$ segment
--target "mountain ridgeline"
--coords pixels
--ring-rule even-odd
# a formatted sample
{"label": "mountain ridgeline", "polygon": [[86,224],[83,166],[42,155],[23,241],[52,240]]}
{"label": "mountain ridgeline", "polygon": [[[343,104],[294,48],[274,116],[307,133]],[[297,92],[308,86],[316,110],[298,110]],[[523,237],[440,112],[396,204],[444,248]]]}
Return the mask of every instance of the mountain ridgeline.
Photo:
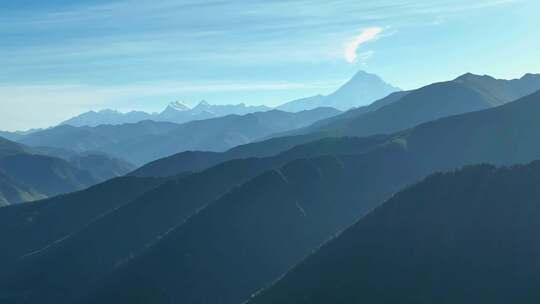
{"label": "mountain ridgeline", "polygon": [[265,106],[248,106],[242,103],[235,105],[213,105],[203,100],[193,108],[181,102],[178,101],[170,103],[161,113],[149,113],[141,111],[133,111],[125,113],[109,109],[98,111],[92,111],[86,112],[62,122],[61,125],[69,125],[78,127],[85,126],[94,127],[100,125],[117,125],[129,123],[135,123],[146,120],[180,123],[190,122],[189,121],[213,118],[235,114],[236,115],[243,115],[255,112],[266,111],[272,109]]}
{"label": "mountain ridgeline", "polygon": [[[540,146],[534,138],[540,127],[536,119],[540,111],[540,92],[513,103],[484,111],[457,116],[426,124],[407,132],[393,136],[386,142],[356,155],[319,158],[293,161],[280,169],[267,172],[213,203],[188,221],[171,231],[155,246],[116,270],[97,286],[97,292],[92,292],[87,303],[107,303],[149,301],[156,303],[174,303],[180,301],[195,303],[201,301],[231,303],[239,303],[253,293],[256,285],[265,286],[321,244],[371,210],[401,188],[433,172],[450,169],[473,163],[486,162],[505,164],[530,161],[540,156]],[[521,137],[496,136],[503,129],[519,131]],[[480,131],[472,137],[466,137],[471,127]],[[447,131],[452,129],[456,136],[445,138]],[[305,215],[307,222],[295,219],[294,214],[301,218]],[[500,123],[499,128],[492,130],[493,122]],[[276,213],[266,223],[267,215]],[[468,151],[461,149],[466,142]]]}
{"label": "mountain ridgeline", "polygon": [[[8,304],[209,303],[426,303],[532,303],[539,299],[536,261],[540,255],[534,237],[537,227],[540,163],[525,164],[540,159],[540,87],[539,76],[530,74],[515,80],[498,80],[490,77],[467,74],[452,81],[430,85],[416,90],[391,93],[367,106],[341,113],[331,107],[293,113],[276,110],[180,123],[145,121],[132,124],[75,127],[67,125],[22,135],[21,144],[6,140],[0,141],[0,204],[8,204],[6,197],[41,195],[36,172],[53,172],[46,182],[83,173],[96,180],[124,172],[124,162],[110,163],[120,155],[137,164],[169,154],[122,177],[118,177],[78,191],[30,203],[0,208],[0,240],[9,245],[0,254],[0,302]],[[29,161],[12,162],[13,157],[48,157],[67,166],[66,173],[50,166],[36,166],[40,171],[25,169]],[[184,151],[192,148],[211,151]],[[275,136],[295,130],[287,136]]]}
{"label": "mountain ridgeline", "polygon": [[263,157],[275,154],[289,149],[297,145],[306,143],[310,141],[331,136],[369,136],[377,134],[388,134],[414,127],[419,124],[449,116],[496,107],[540,90],[540,75],[528,74],[519,79],[511,80],[498,80],[488,76],[481,76],[470,74],[466,74],[454,80],[431,85],[412,91],[396,92],[369,105],[348,111],[340,115],[318,121],[306,128],[280,134],[267,140],[236,147],[223,153],[203,153],[193,152],[181,153],[149,164],[137,170],[134,174],[141,176],[150,176],[156,172],[175,173],[185,171],[197,171],[227,160],[248,157]]}
{"label": "mountain ridgeline", "polygon": [[60,152],[55,149],[33,148],[1,138],[0,139],[0,205],[7,205],[31,201],[79,190],[117,176],[123,175],[134,169],[132,165],[118,159],[99,153],[78,154],[74,152],[66,151]]}
{"label": "mountain ridgeline", "polygon": [[540,243],[536,233],[540,228],[540,191],[537,185],[540,181],[540,161],[531,164],[499,169],[488,165],[471,166],[459,171],[433,175],[401,192],[301,263],[275,284],[251,300],[249,304],[292,303],[297,304],[342,303],[537,303],[540,298],[540,263]]}
{"label": "mountain ridgeline", "polygon": [[63,239],[32,254],[25,253],[23,259],[10,263],[0,281],[0,294],[6,295],[6,303],[15,303],[24,298],[29,303],[81,301],[85,303],[178,303],[239,303],[248,299],[254,292],[270,284],[328,240],[354,223],[401,189],[434,172],[448,170],[470,164],[488,162],[501,165],[527,162],[539,158],[540,148],[536,136],[540,130],[540,92],[498,107],[437,120],[391,135],[366,138],[330,138],[314,141],[269,158],[240,159],[226,162],[200,173],[188,174],[161,185],[124,204]]}
{"label": "mountain ridgeline", "polygon": [[364,72],[365,71],[359,71],[348,81],[334,92],[326,96],[320,95],[294,100],[286,103],[277,107],[277,109],[294,112],[309,109],[313,109],[319,107],[332,107],[343,111],[362,106],[367,105],[392,93],[401,90],[392,86],[384,81],[376,75]]}
{"label": "mountain ridgeline", "polygon": [[[125,113],[109,109],[86,112],[62,122],[61,125],[69,125],[78,127],[87,126],[94,127],[100,125],[117,125],[129,123],[135,123],[146,120],[150,120],[163,122],[184,123],[191,121],[208,119],[231,115],[243,115],[251,113],[268,111],[273,109],[264,105],[258,106],[251,106],[243,103],[237,104],[211,104],[203,100],[192,108],[185,103],[180,101],[171,102],[164,110],[158,113],[149,113],[141,111],[133,111]],[[284,103],[275,109],[290,112],[297,112],[314,109],[320,107],[331,107],[344,111],[370,103],[400,89],[385,82],[376,75],[359,71],[348,81],[332,93],[326,96],[320,95],[299,99]],[[20,132],[1,135],[16,140],[25,134]]]}
{"label": "mountain ridgeline", "polygon": [[289,132],[293,134],[301,134],[317,132],[323,132],[345,136],[368,136],[376,134],[388,134],[413,127],[422,123],[449,116],[496,107],[515,100],[540,90],[540,75],[528,74],[519,79],[509,80],[502,80],[487,76],[474,75],[469,73],[450,81],[432,84],[412,91],[400,92],[386,97],[374,103],[368,108],[361,108],[352,110],[326,120],[322,120],[302,130]]}
{"label": "mountain ridgeline", "polygon": [[10,264],[24,256],[47,247],[57,241],[83,228],[91,222],[167,181],[166,179],[152,178],[118,177],[83,190],[42,200],[38,202],[14,205],[0,210],[0,239],[10,244],[0,252],[0,267],[5,271],[9,268]]}
{"label": "mountain ridgeline", "polygon": [[130,124],[114,125],[102,125],[95,127],[76,127],[65,125],[33,133],[19,140],[20,142],[30,146],[46,146],[73,150],[78,152],[93,151],[100,151],[135,164],[140,165],[185,150],[223,151],[238,145],[245,144],[267,136],[274,133],[305,127],[316,121],[337,115],[339,111],[332,108],[319,108],[311,110],[292,113],[275,110],[239,115],[230,115],[222,117],[188,122],[183,124],[178,124],[167,122],[158,122],[148,120]]}

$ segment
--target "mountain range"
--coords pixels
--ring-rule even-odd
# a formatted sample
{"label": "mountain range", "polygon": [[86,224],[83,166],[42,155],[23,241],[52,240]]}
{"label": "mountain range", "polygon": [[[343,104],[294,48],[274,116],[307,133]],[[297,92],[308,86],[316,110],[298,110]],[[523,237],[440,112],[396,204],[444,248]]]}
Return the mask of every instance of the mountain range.
{"label": "mountain range", "polygon": [[271,135],[269,139],[236,147],[221,153],[195,152],[185,152],[152,162],[133,172],[134,175],[144,176],[159,173],[172,174],[184,171],[197,171],[227,160],[250,157],[261,157],[270,156],[289,149],[297,145],[329,136],[369,136],[377,134],[388,134],[413,127],[419,124],[444,117],[496,107],[536,91],[540,89],[540,75],[528,74],[519,79],[511,80],[500,80],[487,76],[465,74],[454,80],[430,85],[411,91],[402,91],[393,93],[364,107],[357,108],[329,118],[320,120],[305,128]]}
{"label": "mountain range", "polygon": [[496,79],[490,76],[467,73],[453,80],[429,85],[415,90],[395,93],[375,102],[370,106],[352,110],[326,120],[322,120],[302,130],[297,130],[280,135],[293,134],[301,134],[317,132],[351,136],[367,136],[377,134],[386,134],[409,128],[419,124],[444,117],[454,115],[496,107],[530,94],[540,89],[540,74],[528,74],[519,79],[508,80]]}
{"label": "mountain range", "polygon": [[34,147],[45,146],[72,150],[77,152],[94,151],[99,151],[127,161],[134,164],[139,165],[185,150],[223,151],[235,146],[255,141],[275,133],[304,127],[322,119],[337,115],[340,111],[330,108],[318,108],[316,109],[292,113],[276,110],[239,115],[231,115],[179,124],[168,122],[159,122],[147,120],[136,123],[117,125],[100,125],[96,127],[62,125],[52,128],[32,133],[18,140],[22,143]]}
{"label": "mountain range", "polygon": [[[282,167],[268,171],[235,189],[198,213],[188,221],[177,226],[153,245],[136,257],[129,259],[99,283],[90,294],[86,303],[114,303],[125,301],[134,302],[172,303],[180,301],[194,303],[201,301],[231,303],[240,303],[256,290],[256,286],[264,286],[285,272],[320,244],[368,212],[399,189],[433,172],[450,169],[473,163],[486,162],[505,164],[524,162],[537,158],[540,153],[540,146],[534,138],[540,126],[536,118],[540,112],[540,92],[520,100],[497,108],[449,118],[419,126],[412,130],[391,136],[385,143],[378,143],[380,139],[374,139],[373,147],[364,144],[364,153],[296,160]],[[346,143],[333,151],[345,149]],[[471,136],[470,129],[479,130]],[[512,136],[497,136],[509,132]],[[451,137],[444,137],[452,130]]]}
{"label": "mountain range", "polygon": [[325,96],[320,95],[294,100],[278,106],[276,109],[293,112],[320,107],[332,107],[343,111],[369,104],[376,100],[380,99],[392,93],[401,90],[385,82],[381,78],[376,75],[362,71],[358,71],[352,78],[331,94]]}
{"label": "mountain range", "polygon": [[[372,144],[365,143],[358,154],[343,155],[339,151],[347,150],[348,143],[334,145],[334,153],[341,155],[297,160],[263,174],[217,200],[186,222],[176,226],[156,243],[136,257],[128,260],[97,284],[96,290],[91,292],[87,303],[116,303],[124,301],[163,303],[213,301],[220,299],[224,303],[240,303],[256,290],[256,285],[263,287],[280,276],[323,242],[354,222],[401,188],[433,172],[451,169],[470,164],[488,162],[501,165],[528,162],[540,156],[540,146],[535,139],[540,127],[537,118],[540,113],[540,91],[517,101],[495,108],[434,121],[391,136],[381,143],[379,138],[374,138]],[[325,145],[322,141],[312,146],[312,150]],[[321,219],[317,218],[317,214],[325,214]]]}
{"label": "mountain range", "polygon": [[270,110],[271,108],[264,106],[248,106],[242,103],[234,105],[213,105],[203,100],[193,108],[184,103],[179,101],[175,101],[170,103],[161,113],[149,113],[141,111],[133,111],[125,113],[109,109],[98,111],[89,111],[64,121],[59,125],[69,125],[78,127],[85,126],[89,126],[94,127],[100,125],[116,125],[130,123],[135,123],[146,120],[163,121],[167,122],[182,123],[194,120],[199,120],[212,118],[234,114],[239,115],[244,115],[250,113]]}
{"label": "mountain range", "polygon": [[[171,102],[161,113],[149,113],[141,111],[133,111],[125,113],[109,109],[98,111],[89,111],[64,121],[59,125],[69,125],[79,127],[83,126],[116,125],[130,123],[135,123],[146,120],[180,123],[232,115],[243,115],[256,112],[270,111],[272,108],[263,105],[259,106],[250,106],[243,103],[232,105],[222,105],[210,104],[204,100],[192,107],[181,101]],[[319,95],[300,99],[288,102],[277,107],[278,111],[297,112],[314,109],[320,107],[332,107],[342,111],[368,104],[389,94],[400,90],[385,82],[376,75],[367,73],[359,70],[352,78],[334,92],[326,96]],[[19,132],[0,135],[15,140],[22,134]]]}
{"label": "mountain range", "polygon": [[[528,162],[540,156],[540,145],[536,139],[540,128],[537,117],[540,113],[540,91],[513,102],[497,107],[432,121],[397,133],[360,139],[348,137],[319,139],[293,148],[274,157],[242,159],[228,161],[198,173],[186,173],[160,185],[119,207],[115,207],[79,230],[64,232],[65,236],[49,246],[36,246],[32,252],[22,252],[17,262],[3,261],[8,265],[0,282],[0,292],[10,304],[24,298],[26,303],[63,302],[78,299],[85,303],[115,303],[126,301],[133,303],[202,303],[241,303],[257,290],[267,286],[321,245],[352,224],[404,187],[434,172],[456,168],[464,165],[487,162],[500,165]],[[16,223],[1,229],[21,241],[32,241],[17,236]]]}

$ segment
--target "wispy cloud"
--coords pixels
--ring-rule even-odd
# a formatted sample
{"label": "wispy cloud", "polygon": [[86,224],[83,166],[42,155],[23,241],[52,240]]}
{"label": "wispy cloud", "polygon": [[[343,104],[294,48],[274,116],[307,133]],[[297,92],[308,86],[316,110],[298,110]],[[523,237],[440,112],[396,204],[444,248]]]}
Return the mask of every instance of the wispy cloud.
{"label": "wispy cloud", "polygon": [[[48,124],[87,108],[117,107],[119,99],[127,106],[130,100],[143,96],[166,103],[165,93],[175,97],[207,98],[211,93],[217,102],[223,100],[219,94],[236,97],[229,99],[259,103],[268,100],[281,100],[295,94],[294,98],[320,93],[319,88],[305,89],[316,80],[325,83],[333,79],[346,77],[356,67],[346,62],[365,64],[375,55],[387,58],[390,51],[398,53],[395,58],[419,41],[427,41],[426,37],[411,32],[421,27],[431,27],[444,21],[442,28],[467,13],[482,12],[489,8],[512,8],[522,2],[538,2],[534,0],[444,0],[383,0],[373,1],[339,0],[315,1],[303,0],[230,1],[216,0],[143,0],[79,1],[60,0],[56,1],[13,1],[0,9],[0,121],[0,128],[20,128]],[[373,65],[384,78],[399,72],[399,67],[387,68]],[[375,46],[368,43],[391,34],[391,30],[399,31],[399,37],[382,41]],[[32,86],[36,83],[74,83],[82,86]],[[133,107],[153,102],[146,100]],[[46,116],[51,120],[39,120]]]}
{"label": "wispy cloud", "polygon": [[[364,44],[370,41],[377,39],[378,37],[384,30],[380,27],[371,27],[365,29],[357,36],[351,41],[346,44],[344,53],[344,57],[347,62],[353,63],[357,60],[358,56],[357,52],[359,47]],[[372,54],[372,53],[364,53],[363,59],[369,58]]]}
{"label": "wispy cloud", "polygon": [[[412,17],[441,15],[515,2],[520,0],[479,0],[474,3],[463,0],[420,1],[384,0],[373,2],[364,2],[345,0],[330,0],[314,5],[304,0],[251,2],[247,1],[232,2],[211,0],[191,1],[164,0],[160,2],[144,0],[124,0],[106,4],[82,5],[18,12],[0,12],[0,17],[3,21],[0,31],[0,57],[9,58],[19,67],[22,61],[32,58],[45,62],[52,56],[65,58],[63,64],[84,65],[75,54],[93,58],[82,62],[98,62],[121,53],[124,58],[136,60],[143,56],[166,52],[177,55],[168,57],[171,62],[178,62],[182,58],[191,58],[200,54],[204,58],[227,55],[224,60],[236,59],[230,54],[238,54],[237,58],[257,58],[250,63],[266,62],[269,58],[275,61],[314,61],[335,60],[337,55],[341,57],[342,50],[315,51],[313,49],[335,45],[339,47],[346,35],[359,24],[379,23],[394,24]],[[308,53],[291,56],[298,48],[309,51]],[[21,43],[21,37],[31,37],[31,43]],[[347,58],[354,58],[354,52],[349,52]],[[40,36],[31,36],[38,31]],[[324,42],[315,45],[312,41]],[[238,60],[232,60],[235,65]]]}

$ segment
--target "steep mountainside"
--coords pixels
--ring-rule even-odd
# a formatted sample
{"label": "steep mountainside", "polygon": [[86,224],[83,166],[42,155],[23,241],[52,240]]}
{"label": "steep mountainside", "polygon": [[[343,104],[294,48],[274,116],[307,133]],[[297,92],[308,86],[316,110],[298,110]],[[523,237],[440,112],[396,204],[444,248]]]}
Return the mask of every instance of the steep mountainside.
{"label": "steep mountainside", "polygon": [[[317,201],[340,203],[352,200],[353,204],[338,210],[355,216],[335,220],[344,227],[381,202],[381,197],[388,197],[397,189],[431,172],[450,169],[469,164],[488,161],[499,164],[523,162],[540,157],[540,144],[534,139],[540,128],[540,124],[536,118],[540,113],[540,92],[500,107],[453,117],[425,124],[406,132],[392,136],[386,144],[378,144],[379,148],[369,150],[363,154],[333,158],[344,171],[338,171],[337,176],[330,175],[314,160],[293,162],[280,170],[262,174],[261,181],[276,172],[283,184],[292,186],[282,188],[276,179],[260,185],[258,178],[252,180],[256,187],[249,182],[239,189],[238,197],[246,197],[245,206],[258,206],[240,208],[239,213],[246,219],[256,218],[253,222],[239,220],[240,216],[225,216],[224,222],[237,224],[219,224],[220,220],[207,214],[222,204],[219,214],[226,214],[224,210],[232,212],[242,199],[218,200],[185,224],[178,227],[146,253],[121,267],[105,280],[91,297],[89,303],[112,303],[140,299],[157,303],[172,303],[180,301],[194,303],[204,299],[210,302],[221,300],[225,303],[237,303],[247,298],[257,285],[263,286],[279,276],[279,271],[298,262],[301,257],[309,252],[308,248],[339,231],[338,226],[333,226],[307,247],[303,247],[301,241],[318,234],[322,219],[312,218],[318,224],[313,227],[300,225],[296,220],[287,220],[285,214],[273,216],[281,220],[265,222],[263,215],[257,215],[259,210],[264,214],[273,214],[265,208],[279,208],[276,202],[282,202],[294,209],[297,203],[306,214],[311,214],[306,209],[304,202],[317,205]],[[319,176],[328,177],[321,184],[306,186],[295,182],[315,182],[316,178],[309,176],[309,166],[293,166],[299,162],[315,163]],[[299,224],[303,229],[282,231],[278,227],[295,227]],[[264,244],[277,244],[274,251],[270,251]],[[297,168],[292,175],[288,170],[289,166]],[[325,210],[327,218],[332,212]],[[266,202],[267,197],[277,198]],[[240,273],[238,277],[229,274]],[[473,135],[469,130],[477,130]],[[310,189],[305,193],[300,189]],[[234,257],[240,257],[236,263]],[[271,265],[268,270],[264,265]],[[209,277],[216,279],[210,282]]]}
{"label": "steep mountainside", "polygon": [[[43,292],[49,293],[52,301],[59,301],[58,294],[62,294],[65,299],[69,293],[73,294],[93,281],[157,241],[168,231],[181,224],[188,218],[214,200],[256,176],[270,169],[278,167],[289,161],[302,157],[340,151],[347,153],[367,151],[375,144],[372,140],[350,138],[337,140],[332,138],[327,144],[316,144],[292,150],[290,154],[268,159],[250,159],[230,161],[200,173],[177,178],[160,186],[94,222],[78,232],[46,249],[17,262],[15,270],[4,269],[11,282],[27,282],[20,286],[10,286],[9,290],[26,289],[31,288],[38,296],[34,299],[44,300]],[[52,272],[46,271],[43,265],[50,265]],[[63,287],[54,292],[52,284]],[[319,147],[326,147],[325,152]],[[79,267],[86,264],[89,267]]]}
{"label": "steep mountainside", "polygon": [[[503,164],[529,161],[540,157],[540,146],[536,136],[540,130],[540,92],[511,103],[491,109],[438,120],[388,137],[374,137],[357,144],[358,140],[347,138],[328,139],[292,149],[286,158],[245,159],[226,162],[203,172],[191,174],[162,185],[93,222],[82,230],[38,252],[12,263],[0,281],[0,294],[8,294],[7,303],[20,301],[22,296],[29,303],[53,302],[57,303],[81,296],[91,303],[115,303],[119,301],[163,303],[179,302],[192,303],[208,302],[239,303],[258,289],[266,286],[336,233],[354,222],[403,187],[435,171],[446,170],[473,163],[489,162]],[[318,153],[338,155],[310,158]]]}
{"label": "steep mountainside", "polygon": [[[404,156],[389,150],[382,158],[369,153],[362,157],[327,157],[294,161],[277,170],[268,171],[219,199],[182,225],[167,234],[162,240],[139,257],[118,268],[115,273],[99,284],[100,290],[86,303],[117,303],[121,302],[140,303],[201,303],[241,303],[254,291],[275,279],[323,242],[351,224],[402,185],[404,181],[414,178]],[[403,164],[395,169],[403,174],[384,175],[387,183],[379,184],[372,178],[373,168],[383,169],[387,164]]]}
{"label": "steep mountainside", "polygon": [[323,303],[537,303],[540,299],[540,263],[540,242],[536,234],[540,227],[540,191],[537,186],[540,181],[540,163],[536,162],[529,165],[497,169],[487,165],[469,167],[461,171],[431,176],[420,183],[401,192],[338,237],[327,244],[296,267],[275,285],[252,300],[251,304],[276,303],[312,304]]}
{"label": "steep mountainside", "polygon": [[[56,302],[85,294],[86,287],[95,284],[87,299],[91,303],[116,303],[120,301],[136,301],[128,296],[134,295],[143,302],[168,303],[181,300],[188,303],[209,302],[237,303],[248,298],[255,290],[267,285],[325,241],[355,221],[404,186],[436,171],[451,169],[473,163],[489,162],[504,164],[529,161],[540,157],[540,145],[536,139],[540,126],[537,118],[540,113],[540,92],[514,102],[492,109],[452,117],[421,125],[413,129],[387,137],[374,137],[359,145],[351,145],[355,139],[328,139],[291,150],[287,159],[296,159],[277,170],[282,162],[275,158],[238,160],[227,162],[210,169],[161,186],[119,209],[59,243],[15,263],[0,287],[11,292],[15,302],[19,296],[31,294],[27,302],[48,300]],[[324,147],[331,147],[325,153],[343,155],[305,159],[309,153],[319,152]],[[298,217],[305,212],[307,221],[298,222],[289,209],[298,211]],[[267,244],[275,244],[269,252]],[[294,227],[284,233],[285,227]]]}
{"label": "steep mountainside", "polygon": [[[331,177],[321,185],[306,187],[315,197],[299,195],[287,200],[289,190],[273,186],[280,184],[275,181],[253,188],[240,188],[246,191],[245,197],[260,197],[264,203],[265,197],[278,195],[283,202],[297,203],[305,210],[302,202],[315,202],[319,199],[329,202],[346,202],[351,198],[356,204],[338,210],[357,215],[339,223],[345,226],[379,203],[381,198],[390,195],[397,189],[415,181],[431,172],[450,169],[469,164],[487,161],[502,164],[530,161],[540,156],[540,145],[534,138],[540,128],[537,118],[540,111],[540,92],[515,102],[494,109],[457,116],[426,124],[407,132],[394,136],[389,143],[355,156],[334,158],[338,164],[342,164],[348,178]],[[244,207],[251,212],[244,217],[260,219],[227,235],[237,235],[239,240],[251,240],[241,245],[230,240],[234,244],[228,247],[224,236],[224,244],[214,248],[223,255],[223,266],[231,263],[242,276],[231,277],[232,270],[227,268],[205,267],[218,258],[215,254],[205,257],[203,252],[216,252],[204,248],[213,244],[214,238],[221,239],[219,232],[229,225],[222,224],[218,230],[208,223],[218,220],[203,220],[209,209],[203,211],[185,225],[181,225],[145,254],[122,267],[109,277],[92,297],[90,303],[113,303],[119,300],[133,300],[130,295],[158,303],[169,303],[181,300],[192,302],[200,301],[202,295],[212,303],[210,294],[233,303],[244,300],[254,289],[257,284],[249,285],[244,282],[259,282],[259,287],[268,284],[277,273],[264,272],[264,265],[272,265],[272,269],[285,269],[275,265],[294,265],[302,255],[307,255],[309,246],[303,247],[299,242],[297,248],[292,244],[306,238],[316,232],[307,227],[299,236],[292,233],[294,240],[282,247],[277,245],[275,251],[267,256],[252,249],[265,244],[282,244],[289,238],[271,223],[283,228],[299,223],[283,220],[267,223],[255,215],[261,207],[252,209]],[[204,221],[208,230],[208,240],[199,242],[189,241],[189,224]],[[299,166],[293,177],[305,182],[316,180],[309,177],[309,166]],[[288,264],[272,264],[284,261],[279,253],[284,250],[298,254],[289,256]],[[283,181],[296,180],[283,169],[276,171]],[[197,262],[190,260],[183,252],[202,252]],[[227,204],[225,199],[214,202],[211,206],[218,209],[219,204],[226,204],[233,210],[234,199]],[[217,280],[213,283],[209,282],[208,276],[199,277],[199,273],[209,273]],[[186,291],[172,282],[190,282]],[[323,234],[328,238],[339,230],[334,227]],[[235,256],[241,256],[242,260],[235,264],[231,259]],[[270,234],[249,234],[259,229]],[[292,189],[304,189],[302,185],[292,184]],[[191,293],[199,289],[213,292],[203,293]],[[333,181],[343,188],[324,188],[334,185]],[[257,200],[251,199],[249,203],[259,207]],[[323,169],[317,170],[321,176],[327,176]],[[505,136],[503,130],[509,131],[513,136]],[[451,130],[454,136],[442,136]],[[480,131],[471,135],[471,129]],[[206,233],[197,234],[197,240]],[[229,223],[238,223],[236,219]],[[324,189],[320,194],[317,189]]]}
{"label": "steep mountainside", "polygon": [[334,92],[326,96],[318,95],[310,97],[294,100],[277,107],[277,109],[287,111],[293,111],[293,112],[321,107],[333,107],[344,111],[369,104],[388,95],[393,92],[399,91],[399,89],[390,85],[382,80],[376,75],[367,73],[363,71],[359,71],[346,83]]}
{"label": "steep mountainside", "polygon": [[6,270],[9,265],[23,256],[38,250],[79,230],[90,222],[119,207],[162,183],[164,179],[149,178],[119,177],[81,191],[54,197],[36,202],[11,206],[0,209],[0,239],[7,244],[0,253],[0,268]]}
{"label": "steep mountainside", "polygon": [[189,122],[181,125],[161,122],[145,121],[139,123],[114,126],[106,125],[95,127],[82,127],[62,126],[34,133],[20,141],[32,146],[46,146],[70,149],[78,152],[92,150],[101,151],[136,164],[141,164],[182,151],[195,150],[223,151],[237,145],[248,143],[273,133],[305,127],[318,120],[330,117],[339,114],[337,110],[330,108],[318,108],[313,110],[291,113],[276,110],[247,114],[242,116],[233,115],[217,118]]}
{"label": "steep mountainside", "polygon": [[0,170],[0,207],[8,206],[8,205],[31,201],[41,199],[46,196],[40,193],[30,187],[15,180],[11,178],[5,174]]}

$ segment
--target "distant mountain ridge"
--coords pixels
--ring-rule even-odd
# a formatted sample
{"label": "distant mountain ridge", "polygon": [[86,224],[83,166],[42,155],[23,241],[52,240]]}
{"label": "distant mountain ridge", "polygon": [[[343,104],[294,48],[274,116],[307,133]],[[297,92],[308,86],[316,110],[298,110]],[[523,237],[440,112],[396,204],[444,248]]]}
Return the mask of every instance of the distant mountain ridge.
{"label": "distant mountain ridge", "polygon": [[230,115],[202,120],[191,121],[183,124],[145,120],[137,123],[117,125],[100,125],[96,127],[76,127],[68,125],[63,125],[30,134],[19,141],[33,147],[45,146],[72,150],[77,152],[92,151],[100,151],[140,166],[145,163],[183,151],[192,150],[215,151],[223,151],[235,146],[251,142],[275,133],[305,127],[316,121],[337,115],[342,112],[332,108],[318,108],[311,110],[293,113],[275,110],[251,113],[243,115]]}
{"label": "distant mountain ridge", "polygon": [[0,137],[0,205],[8,205],[31,201],[82,189],[113,177],[124,175],[134,169],[133,165],[115,158],[99,153],[92,153],[80,154],[70,151],[61,151],[49,148],[33,148],[4,139]]}
{"label": "distant mountain ridge", "polygon": [[229,115],[233,114],[242,115],[254,112],[265,111],[272,109],[265,106],[248,106],[243,103],[232,105],[213,105],[203,100],[193,108],[182,102],[178,101],[172,102],[160,113],[149,113],[141,111],[133,111],[125,113],[109,109],[98,111],[91,111],[83,113],[60,123],[60,125],[69,125],[78,127],[83,126],[89,126],[94,127],[100,125],[116,125],[128,123],[136,123],[145,120],[150,120],[167,122],[182,123],[194,120],[206,119]]}
{"label": "distant mountain ridge", "polygon": [[352,78],[334,92],[326,96],[320,95],[294,100],[286,103],[277,107],[277,109],[294,112],[297,111],[310,109],[323,106],[328,107],[332,107],[343,111],[362,106],[367,105],[392,93],[401,90],[385,82],[377,75],[368,73],[363,71],[358,71]]}
{"label": "distant mountain ridge", "polygon": [[322,132],[343,136],[370,136],[376,134],[388,134],[416,126],[426,122],[444,117],[496,107],[515,100],[540,90],[540,74],[528,74],[518,79],[507,80],[494,78],[490,76],[467,73],[453,80],[431,84],[415,90],[394,93],[373,103],[368,107],[361,107],[313,124],[303,129],[286,132],[276,136],[307,134],[307,133]]}
{"label": "distant mountain ridge", "polygon": [[183,171],[198,171],[227,160],[250,157],[263,157],[273,155],[287,150],[296,145],[331,136],[371,136],[377,134],[390,134],[410,128],[420,124],[445,117],[499,106],[536,91],[540,90],[540,74],[528,74],[518,79],[510,80],[502,80],[491,77],[471,74],[466,74],[454,80],[434,84],[410,91],[401,91],[393,93],[367,106],[357,108],[329,118],[320,120],[305,128],[274,134],[268,139],[237,147],[221,153],[214,153],[190,151],[189,153],[179,153],[165,159],[158,160],[138,169],[134,174],[140,176],[145,176],[151,172],[166,172],[171,174]]}
{"label": "distant mountain ridge", "polygon": [[16,131],[12,132],[6,131],[0,131],[0,137],[6,139],[13,141],[17,141],[30,134],[34,132],[40,131],[44,129],[29,129],[31,130],[21,131]]}
{"label": "distant mountain ridge", "polygon": [[[133,111],[125,113],[109,109],[97,111],[88,111],[60,123],[60,125],[84,126],[115,125],[130,123],[135,123],[146,120],[181,123],[224,116],[233,114],[240,115],[271,110],[272,108],[264,105],[256,106],[250,106],[243,103],[235,104],[211,104],[203,100],[195,106],[191,107],[182,101],[171,102],[161,113],[149,113],[141,111]],[[344,111],[368,104],[389,94],[401,90],[383,81],[378,75],[358,71],[352,78],[334,92],[326,96],[320,95],[298,99],[279,105],[276,109],[289,112],[296,112],[314,109],[320,107],[331,107]],[[13,139],[17,139],[15,133]]]}

